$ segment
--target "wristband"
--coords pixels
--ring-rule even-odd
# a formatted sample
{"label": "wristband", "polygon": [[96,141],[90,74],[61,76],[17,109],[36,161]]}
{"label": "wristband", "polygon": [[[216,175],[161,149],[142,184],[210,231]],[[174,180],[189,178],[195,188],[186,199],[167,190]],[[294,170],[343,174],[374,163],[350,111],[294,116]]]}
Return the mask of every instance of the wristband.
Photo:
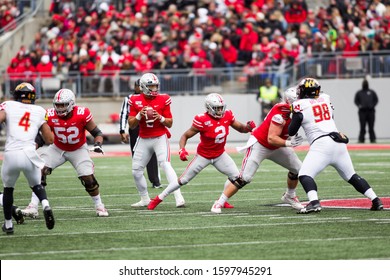
{"label": "wristband", "polygon": [[165,120],[165,117],[161,116],[160,121],[162,124]]}
{"label": "wristband", "polygon": [[291,147],[292,145],[290,140],[285,140],[285,146],[287,147]]}
{"label": "wristband", "polygon": [[139,113],[134,117],[139,121],[141,120],[141,112],[137,112]]}
{"label": "wristband", "polygon": [[119,132],[120,134],[124,134],[126,132],[124,130],[120,130]]}

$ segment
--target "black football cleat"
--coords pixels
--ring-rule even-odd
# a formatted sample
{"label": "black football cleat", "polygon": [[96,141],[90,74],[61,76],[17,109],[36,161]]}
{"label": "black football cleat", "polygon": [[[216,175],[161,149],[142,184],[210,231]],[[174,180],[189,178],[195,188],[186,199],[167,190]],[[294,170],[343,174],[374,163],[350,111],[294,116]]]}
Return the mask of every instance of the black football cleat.
{"label": "black football cleat", "polygon": [[12,215],[15,220],[17,223],[18,224],[23,224],[24,222],[24,217],[22,212],[21,209],[20,209],[16,206],[12,206]]}
{"label": "black football cleat", "polygon": [[55,222],[53,212],[50,206],[46,206],[43,211],[43,212],[45,219],[47,228],[50,230],[54,228]]}
{"label": "black football cleat", "polygon": [[14,234],[14,229],[13,227],[9,228],[6,228],[4,223],[2,226],[2,231],[8,235],[10,235]]}
{"label": "black football cleat", "polygon": [[378,197],[373,200],[372,201],[372,205],[370,209],[370,210],[375,211],[379,211],[383,210],[384,207],[383,206],[382,201],[378,198],[380,197]]}
{"label": "black football cleat", "polygon": [[320,202],[318,200],[314,200],[310,202],[306,206],[298,211],[297,210],[297,214],[301,214],[316,213],[320,212],[322,208],[321,207]]}
{"label": "black football cleat", "polygon": [[163,187],[160,183],[159,185],[153,184],[152,187],[158,189]]}

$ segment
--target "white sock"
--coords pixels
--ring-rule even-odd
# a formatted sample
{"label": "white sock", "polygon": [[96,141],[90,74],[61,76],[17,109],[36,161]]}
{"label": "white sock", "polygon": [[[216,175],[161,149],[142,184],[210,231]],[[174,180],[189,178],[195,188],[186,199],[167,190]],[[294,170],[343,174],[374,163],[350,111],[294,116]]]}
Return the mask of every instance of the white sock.
{"label": "white sock", "polygon": [[374,200],[377,196],[375,192],[374,192],[372,188],[369,189],[363,194],[371,200]]}
{"label": "white sock", "polygon": [[1,193],[0,196],[0,206],[3,206],[3,193]]}
{"label": "white sock", "polygon": [[50,206],[49,203],[50,202],[46,199],[44,199],[44,201],[43,199],[41,203],[42,205],[43,210],[46,206]]}
{"label": "white sock", "polygon": [[177,181],[176,182],[172,182],[164,189],[162,193],[157,196],[162,200],[170,194],[175,191],[179,189],[180,187],[180,186]]}
{"label": "white sock", "polygon": [[295,189],[293,189],[287,188],[286,192],[290,198],[292,198],[296,197],[296,194]]}
{"label": "white sock", "polygon": [[222,194],[218,200],[217,203],[222,206],[223,206],[228,199],[228,197],[224,194],[222,192]]}
{"label": "white sock", "polygon": [[92,200],[94,201],[95,205],[99,205],[102,204],[101,198],[99,193],[98,195],[94,196],[91,196]]}
{"label": "white sock", "polygon": [[12,219],[10,220],[5,220],[5,227],[8,229],[13,227]]}
{"label": "white sock", "polygon": [[312,190],[307,193],[307,194],[309,201],[318,200],[318,195],[317,191],[313,190]]}
{"label": "white sock", "polygon": [[39,199],[34,192],[32,192],[31,203],[32,204],[36,206],[40,205],[39,204]]}

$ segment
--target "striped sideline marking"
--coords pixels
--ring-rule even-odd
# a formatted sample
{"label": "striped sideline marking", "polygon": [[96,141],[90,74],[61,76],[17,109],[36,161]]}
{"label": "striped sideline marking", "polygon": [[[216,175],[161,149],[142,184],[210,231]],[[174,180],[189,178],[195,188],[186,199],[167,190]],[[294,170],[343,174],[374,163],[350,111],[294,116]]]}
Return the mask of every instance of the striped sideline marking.
{"label": "striped sideline marking", "polygon": [[365,236],[363,237],[355,237],[335,238],[313,239],[294,240],[294,239],[283,240],[265,241],[234,242],[226,243],[201,244],[185,245],[154,246],[144,247],[128,247],[126,248],[120,247],[104,249],[96,249],[74,250],[45,251],[22,253],[17,252],[6,254],[0,254],[0,257],[25,256],[40,255],[45,254],[63,254],[80,253],[97,252],[95,251],[104,252],[127,251],[157,250],[172,249],[183,249],[213,247],[239,246],[246,245],[272,244],[289,243],[296,243],[329,242],[340,242],[354,240],[390,239],[390,236]]}

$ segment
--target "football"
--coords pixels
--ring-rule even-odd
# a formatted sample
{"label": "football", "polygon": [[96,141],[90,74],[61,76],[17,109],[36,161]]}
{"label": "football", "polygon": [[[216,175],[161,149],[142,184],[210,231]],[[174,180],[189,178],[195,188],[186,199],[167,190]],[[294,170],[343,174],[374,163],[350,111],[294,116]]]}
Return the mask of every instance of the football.
{"label": "football", "polygon": [[154,120],[153,112],[154,112],[153,108],[152,107],[148,107],[146,111],[145,118],[147,122],[153,122]]}

